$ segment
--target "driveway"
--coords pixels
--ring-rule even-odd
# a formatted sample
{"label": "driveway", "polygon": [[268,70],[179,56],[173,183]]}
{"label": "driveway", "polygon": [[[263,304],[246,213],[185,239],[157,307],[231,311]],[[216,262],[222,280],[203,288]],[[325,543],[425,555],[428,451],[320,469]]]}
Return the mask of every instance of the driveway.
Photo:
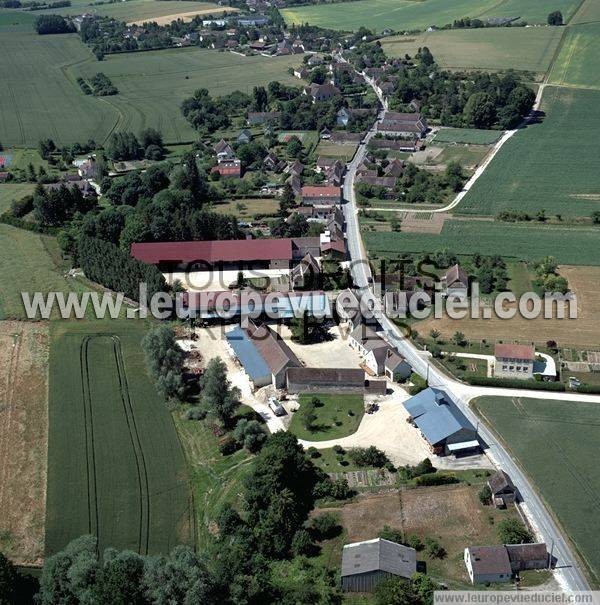
{"label": "driveway", "polygon": [[426,458],[430,458],[435,467],[447,469],[484,468],[494,468],[486,456],[482,455],[456,459],[452,457],[440,457],[432,454],[426,442],[418,430],[407,421],[409,416],[402,403],[411,397],[404,389],[397,385],[392,385],[393,393],[376,399],[379,408],[374,414],[365,414],[356,432],[348,437],[323,441],[315,441],[299,440],[305,448],[312,447],[319,449],[330,448],[338,444],[344,448],[376,446],[386,453],[395,466],[414,465]]}

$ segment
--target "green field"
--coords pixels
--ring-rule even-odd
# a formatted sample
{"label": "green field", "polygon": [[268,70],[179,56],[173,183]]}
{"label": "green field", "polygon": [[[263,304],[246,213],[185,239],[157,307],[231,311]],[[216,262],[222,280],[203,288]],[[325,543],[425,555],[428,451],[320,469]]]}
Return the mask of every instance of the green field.
{"label": "green field", "polygon": [[0,214],[10,209],[13,200],[17,200],[27,195],[32,194],[35,188],[35,185],[31,183],[6,183],[4,184],[0,184]]}
{"label": "green field", "polygon": [[176,14],[194,11],[199,14],[221,14],[224,9],[213,3],[207,2],[196,2],[192,0],[179,0],[175,2],[167,0],[130,0],[101,4],[95,4],[87,0],[71,0],[71,6],[37,11],[33,15],[48,14],[76,15],[87,13],[112,17],[121,21],[127,21],[149,20],[156,18],[173,15],[173,19],[177,19]]}
{"label": "green field", "polygon": [[544,208],[547,215],[562,214],[562,216],[589,216],[594,211],[600,209],[600,183],[598,179],[598,158],[600,154],[600,140],[597,135],[600,124],[600,92],[594,91],[547,87],[544,93],[542,107],[545,115],[541,123],[530,126],[513,136],[502,148],[483,174],[475,183],[455,211],[462,214],[495,215],[501,211],[512,209],[535,213]]}
{"label": "green field", "polygon": [[600,408],[599,404],[543,399],[485,397],[476,400],[475,405],[493,428],[509,446],[525,471],[532,479],[544,499],[556,515],[592,572],[597,587],[600,582],[600,550],[597,545],[597,539],[600,534],[600,470],[596,455],[600,438]]}
{"label": "green field", "polygon": [[502,131],[492,130],[486,130],[462,128],[443,128],[437,132],[433,140],[434,143],[454,143],[478,145],[491,145],[497,142],[502,135]]}
{"label": "green field", "polygon": [[[313,441],[322,441],[344,437],[353,434],[357,430],[364,413],[364,396],[357,394],[335,394],[308,393],[299,395],[300,410],[294,413],[289,430],[302,439]],[[313,424],[313,430],[308,430],[303,423],[302,409],[314,396],[321,401],[322,405],[315,408],[316,419]]]}
{"label": "green field", "polygon": [[430,49],[439,65],[446,68],[460,68],[493,70],[512,69],[539,73],[547,71],[564,30],[556,27],[525,28],[521,27],[509,28],[498,28],[450,30],[430,32],[419,35],[396,36],[382,39],[382,47],[388,56],[402,57],[406,54],[413,56],[420,47],[426,46]]}
{"label": "green field", "polygon": [[12,227],[4,224],[0,224],[0,304],[0,319],[26,319],[20,292],[25,291],[30,293],[55,291],[65,293],[70,291],[83,292],[86,288],[84,284],[72,278],[64,278],[65,268],[61,266],[60,252],[55,238]]}
{"label": "green field", "polygon": [[379,31],[388,28],[398,31],[424,30],[433,25],[442,26],[452,22],[456,19],[467,17],[484,19],[494,17],[518,17],[530,23],[546,23],[548,13],[552,10],[561,10],[565,19],[570,18],[578,5],[577,0],[555,0],[550,8],[546,0],[529,0],[526,4],[519,0],[455,0],[450,3],[446,0],[424,0],[415,2],[411,0],[359,0],[354,2],[323,4],[288,8],[281,11],[288,24],[308,24],[339,30],[357,30],[362,26]]}
{"label": "green field", "polygon": [[560,52],[550,72],[549,81],[557,85],[600,89],[600,23],[587,25],[571,26],[567,29],[566,36]]}
{"label": "green field", "polygon": [[52,322],[49,381],[49,417],[48,484],[46,524],[46,556],[61,549],[71,540],[83,534],[98,535],[100,553],[108,546],[142,553],[166,553],[179,543],[192,543],[192,508],[184,456],[171,416],[147,375],[140,343],[145,327],[143,322],[114,320],[110,322]]}
{"label": "green field", "polygon": [[592,227],[586,228],[571,228],[525,223],[500,223],[491,221],[447,220],[441,234],[370,232],[363,233],[364,241],[370,253],[381,257],[394,258],[405,252],[417,253],[430,252],[446,247],[460,255],[470,255],[477,253],[488,255],[500,254],[507,259],[536,261],[547,255],[553,255],[561,264],[584,265],[600,265],[600,229]]}
{"label": "green field", "polygon": [[[206,87],[215,95],[227,94],[235,90],[251,92],[254,85],[276,80],[290,85],[298,81],[287,73],[287,68],[301,63],[298,57],[269,58],[258,56],[245,58],[237,55],[195,48],[175,49],[142,53],[111,55],[100,64],[76,35],[41,36],[28,32],[7,32],[0,35],[0,49],[4,64],[3,84],[0,88],[0,140],[3,145],[35,146],[40,138],[51,137],[60,145],[86,141],[90,138],[103,143],[115,129],[138,131],[149,125],[160,129],[167,143],[194,140],[197,134],[180,113],[181,102],[198,88]],[[106,72],[120,92],[117,96],[98,98],[84,95],[76,82],[76,76],[90,77],[100,71]]]}

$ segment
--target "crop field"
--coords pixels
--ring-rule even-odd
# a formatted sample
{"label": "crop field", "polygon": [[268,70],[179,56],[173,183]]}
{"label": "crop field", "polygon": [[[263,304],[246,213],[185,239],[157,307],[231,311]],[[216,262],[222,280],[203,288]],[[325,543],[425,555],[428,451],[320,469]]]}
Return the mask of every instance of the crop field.
{"label": "crop field", "polygon": [[533,214],[544,208],[548,216],[558,214],[565,216],[590,216],[593,211],[600,210],[600,184],[597,177],[597,159],[600,154],[600,140],[596,134],[600,125],[600,91],[546,87],[541,108],[545,114],[541,123],[530,126],[514,135],[502,148],[456,209],[456,213],[465,214],[494,215],[502,211],[512,209],[529,212]]}
{"label": "crop field", "polygon": [[507,259],[536,261],[547,255],[553,255],[559,263],[575,265],[600,265],[600,230],[596,227],[582,228],[574,228],[526,223],[501,223],[489,221],[447,220],[440,235],[424,233],[410,233],[364,232],[363,236],[367,249],[378,257],[397,258],[401,253],[410,252],[415,253],[430,252],[446,247],[459,255],[470,255],[477,253],[488,255],[500,254]]}
{"label": "crop field", "polygon": [[46,484],[46,457],[48,424],[47,403],[48,326],[40,323],[0,321],[0,511],[0,550],[14,562],[23,565],[41,565],[44,549],[44,527]]}
{"label": "crop field", "polygon": [[592,403],[543,399],[486,397],[475,400],[474,405],[509,447],[557,517],[589,568],[596,584],[600,583],[600,551],[597,545],[597,537],[600,533],[600,468],[597,463],[596,453],[600,437],[600,405]]}
{"label": "crop field", "polygon": [[561,50],[552,68],[549,79],[550,83],[565,86],[600,89],[600,24],[569,26]]}
{"label": "crop field", "polygon": [[[285,8],[281,12],[288,24],[308,24],[339,30],[357,30],[362,26],[379,31],[388,28],[398,31],[424,30],[433,25],[442,26],[460,18],[468,17],[485,19],[495,17],[518,17],[530,23],[546,23],[549,8],[546,0],[531,0],[525,4],[519,0],[456,0],[449,4],[446,0],[425,0],[418,2],[407,0],[357,0],[340,6],[336,4],[325,4]],[[577,0],[556,0],[552,5],[552,10],[561,10],[565,19],[570,18],[578,5]]]}
{"label": "crop field", "polygon": [[402,57],[406,54],[413,56],[420,47],[427,46],[442,67],[453,69],[473,69],[496,70],[512,69],[537,73],[547,72],[564,30],[557,27],[548,27],[526,28],[521,27],[509,28],[502,28],[463,29],[428,32],[418,35],[395,36],[382,39],[382,47],[388,56]]}
{"label": "crop field", "polygon": [[138,21],[146,21],[169,16],[175,21],[181,13],[210,14],[222,14],[224,9],[211,2],[196,2],[192,0],[178,0],[174,2],[167,0],[128,0],[102,4],[94,3],[89,0],[71,0],[71,6],[35,11],[35,15],[44,14],[78,15],[83,13],[87,13],[111,17],[118,20],[127,22]]}
{"label": "crop field", "polygon": [[438,131],[435,136],[433,142],[436,143],[455,143],[477,145],[491,145],[497,142],[502,135],[502,131],[491,130],[452,128],[443,128]]}
{"label": "crop field", "polygon": [[[596,286],[600,279],[600,266],[560,266],[560,273],[568,280],[570,289],[576,296],[577,317],[572,319],[568,318],[568,309],[565,307],[565,318],[561,319],[555,317],[547,319],[542,316],[534,319],[526,319],[518,314],[511,319],[500,319],[494,316],[489,319],[466,317],[460,320],[452,319],[446,315],[439,319],[430,317],[415,324],[417,331],[422,334],[427,334],[433,329],[438,330],[445,339],[449,339],[457,330],[463,332],[469,340],[473,342],[485,340],[491,342],[513,340],[516,334],[523,342],[537,342],[543,345],[550,337],[562,346],[571,346],[577,348],[600,348],[600,326],[598,320],[600,313],[600,298]],[[523,264],[509,266],[509,273],[511,278],[510,287],[517,297],[526,292],[532,292],[531,275],[527,266]],[[591,375],[588,374],[584,382],[588,382]]]}
{"label": "crop field", "polygon": [[592,23],[600,21],[600,4],[595,0],[585,0],[576,13],[572,18],[570,22],[571,25],[587,23]]}
{"label": "crop field", "polygon": [[119,549],[129,549],[142,554],[168,552],[178,543],[192,543],[192,508],[184,456],[171,416],[147,375],[140,345],[145,326],[142,322],[112,320],[93,322],[53,322],[51,327],[49,411],[48,488],[46,524],[46,556],[56,552],[77,536],[90,533],[98,537],[100,553],[109,545]]}
{"label": "crop field", "polygon": [[[288,67],[297,66],[300,61],[297,57],[247,57],[196,48],[166,50],[142,53],[111,55],[100,64],[76,35],[38,36],[31,32],[7,32],[0,35],[0,52],[3,58],[3,85],[0,89],[0,141],[5,145],[36,146],[40,138],[51,137],[60,145],[86,141],[90,137],[102,144],[114,130],[132,130],[136,132],[149,125],[161,130],[166,141],[171,143],[194,140],[196,133],[181,114],[180,103],[198,88],[207,87],[213,95],[227,94],[235,90],[251,92],[253,86],[275,80],[288,84],[298,83],[287,71]],[[90,77],[100,70],[107,74],[120,91],[117,96],[98,98],[84,95],[75,81],[78,76]]]}

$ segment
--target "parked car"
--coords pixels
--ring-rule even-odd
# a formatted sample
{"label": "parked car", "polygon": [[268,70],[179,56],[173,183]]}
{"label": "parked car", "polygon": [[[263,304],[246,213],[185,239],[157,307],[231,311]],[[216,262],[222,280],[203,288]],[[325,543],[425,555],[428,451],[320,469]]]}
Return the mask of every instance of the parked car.
{"label": "parked car", "polygon": [[276,416],[283,416],[287,414],[285,410],[276,397],[273,396],[268,399],[268,406],[275,415]]}

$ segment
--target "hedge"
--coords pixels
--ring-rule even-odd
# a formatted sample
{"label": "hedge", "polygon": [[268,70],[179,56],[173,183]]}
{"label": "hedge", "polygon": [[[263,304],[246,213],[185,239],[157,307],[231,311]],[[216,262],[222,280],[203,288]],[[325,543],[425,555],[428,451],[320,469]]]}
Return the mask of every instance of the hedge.
{"label": "hedge", "polygon": [[458,483],[460,481],[456,476],[442,473],[436,473],[432,474],[427,474],[419,476],[415,480],[415,485],[420,486],[432,486],[450,484]]}
{"label": "hedge", "polygon": [[511,389],[540,390],[545,390],[549,391],[562,392],[566,391],[566,385],[560,382],[549,382],[541,381],[532,382],[516,379],[506,379],[475,376],[466,376],[462,379],[469,384],[476,386],[482,386],[499,387]]}

